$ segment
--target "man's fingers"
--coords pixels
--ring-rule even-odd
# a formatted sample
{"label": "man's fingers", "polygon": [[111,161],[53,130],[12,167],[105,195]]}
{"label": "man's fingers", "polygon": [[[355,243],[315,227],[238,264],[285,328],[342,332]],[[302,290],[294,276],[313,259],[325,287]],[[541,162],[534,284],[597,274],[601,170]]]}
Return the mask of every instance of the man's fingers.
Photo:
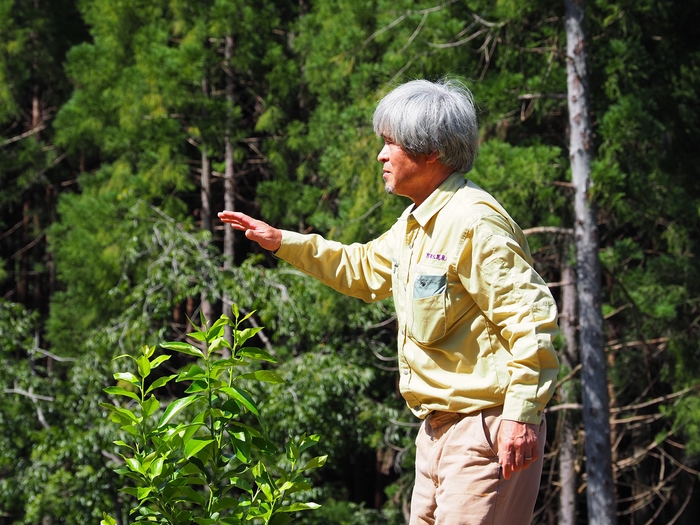
{"label": "man's fingers", "polygon": [[240,229],[245,229],[249,228],[254,227],[255,223],[260,222],[242,213],[229,211],[218,212],[218,217],[224,222],[228,223]]}

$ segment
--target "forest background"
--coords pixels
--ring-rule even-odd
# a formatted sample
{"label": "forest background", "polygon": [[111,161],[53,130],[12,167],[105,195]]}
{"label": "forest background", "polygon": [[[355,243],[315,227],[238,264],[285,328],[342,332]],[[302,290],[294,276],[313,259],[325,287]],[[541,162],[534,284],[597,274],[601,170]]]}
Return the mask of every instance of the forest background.
{"label": "forest background", "polygon": [[[527,232],[537,266],[561,305],[571,285],[573,210],[568,138],[564,0],[477,0],[0,0],[0,461],[0,524],[96,524],[106,510],[124,522],[133,502],[118,492],[116,429],[99,403],[109,400],[103,389],[114,383],[114,355],[135,352],[143,345],[184,338],[190,316],[217,317],[234,303],[259,327],[258,344],[278,356],[277,372],[287,383],[254,388],[276,441],[307,432],[323,435],[317,450],[330,457],[314,478],[313,499],[324,506],[298,518],[304,524],[404,524],[412,480],[412,440],[418,427],[397,392],[393,304],[365,304],[330,291],[227,230],[215,219],[217,210],[236,208],[281,227],[349,242],[367,242],[388,228],[408,202],[384,194],[376,155],[382,143],[372,134],[371,117],[376,102],[396,84],[415,78],[460,77],[472,88],[479,110],[481,146],[471,179],[494,194]],[[619,524],[690,524],[700,512],[697,481],[700,464],[700,274],[696,257],[700,250],[700,40],[697,36],[700,3],[694,0],[591,0],[586,4],[589,86],[593,140],[592,190],[598,209],[613,470]],[[586,524],[586,483],[576,335],[558,338],[563,365],[557,392],[548,410],[549,439],[535,523]],[[181,356],[169,370],[188,363]]]}

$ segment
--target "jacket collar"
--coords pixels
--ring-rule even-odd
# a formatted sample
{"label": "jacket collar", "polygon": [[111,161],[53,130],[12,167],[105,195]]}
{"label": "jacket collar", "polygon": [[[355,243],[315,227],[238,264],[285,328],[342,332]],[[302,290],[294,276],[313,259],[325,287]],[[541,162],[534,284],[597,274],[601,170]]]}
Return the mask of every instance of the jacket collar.
{"label": "jacket collar", "polygon": [[412,203],[405,211],[400,218],[405,219],[412,215],[415,220],[424,228],[429,221],[448,203],[457,190],[464,186],[466,182],[464,175],[461,173],[453,173],[446,179],[441,184],[436,190],[432,192],[424,202],[417,208]]}

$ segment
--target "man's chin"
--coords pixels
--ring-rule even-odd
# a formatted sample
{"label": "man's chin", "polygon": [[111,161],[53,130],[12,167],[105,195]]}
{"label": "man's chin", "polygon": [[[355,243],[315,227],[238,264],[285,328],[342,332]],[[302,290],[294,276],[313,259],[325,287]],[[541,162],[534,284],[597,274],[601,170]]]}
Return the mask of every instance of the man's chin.
{"label": "man's chin", "polygon": [[395,189],[393,185],[387,184],[385,184],[385,192],[388,194],[393,194],[395,193]]}

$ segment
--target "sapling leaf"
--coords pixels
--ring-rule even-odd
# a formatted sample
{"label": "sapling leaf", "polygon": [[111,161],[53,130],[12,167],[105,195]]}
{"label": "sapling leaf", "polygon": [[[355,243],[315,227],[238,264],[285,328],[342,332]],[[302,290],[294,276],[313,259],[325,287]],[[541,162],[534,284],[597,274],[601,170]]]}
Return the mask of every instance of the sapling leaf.
{"label": "sapling leaf", "polygon": [[140,474],[145,474],[141,462],[136,458],[134,457],[130,457],[132,458],[126,458],[125,460],[126,464],[130,470],[134,472],[138,472]]}
{"label": "sapling leaf", "polygon": [[158,424],[158,428],[165,426],[169,421],[185,408],[200,397],[196,395],[191,395],[184,398],[177,399],[170,404],[165,411]]}
{"label": "sapling leaf", "polygon": [[328,455],[323,455],[325,456],[320,456],[316,457],[311,460],[300,470],[303,471],[311,469],[316,468],[322,467],[326,462]]}
{"label": "sapling leaf", "polygon": [[305,433],[300,440],[299,449],[301,453],[308,449],[316,445],[320,441],[320,436],[316,434],[307,437]]}
{"label": "sapling leaf", "polygon": [[244,432],[233,432],[235,433],[230,433],[231,441],[237,458],[244,463],[249,463],[251,460],[251,442],[250,437]]}
{"label": "sapling leaf", "polygon": [[254,379],[259,381],[266,382],[272,384],[280,384],[286,381],[275,372],[270,370],[258,370],[256,371],[247,373],[237,376],[244,379]]}
{"label": "sapling leaf", "polygon": [[310,490],[312,487],[309,482],[303,481],[294,481],[291,488],[286,490],[287,495],[293,494],[297,492]]}
{"label": "sapling leaf", "polygon": [[237,332],[236,340],[237,344],[242,345],[249,339],[256,335],[256,334],[262,330],[262,327],[255,327],[251,328],[247,328],[241,331]]}
{"label": "sapling leaf", "polygon": [[175,375],[170,375],[168,376],[163,376],[155,380],[147,389],[145,393],[146,394],[150,393],[151,391],[161,387],[165,385],[174,378],[177,376]]}
{"label": "sapling leaf", "polygon": [[150,362],[150,366],[152,370],[156,368],[161,364],[171,358],[171,355],[167,355],[165,354],[159,356]]}
{"label": "sapling leaf", "polygon": [[[230,517],[226,517],[221,519],[220,521],[222,525],[243,525],[243,523],[239,518],[232,516]],[[240,501],[238,506],[241,506]]]}
{"label": "sapling leaf", "polygon": [[259,348],[255,347],[242,347],[237,353],[238,355],[248,357],[253,359],[271,362],[276,364],[277,359],[268,352]]}
{"label": "sapling leaf", "polygon": [[151,464],[149,470],[153,478],[157,477],[162,473],[164,462],[164,457],[157,457]]}
{"label": "sapling leaf", "polygon": [[179,374],[176,381],[179,382],[186,380],[206,379],[206,372],[202,368],[197,365],[193,365],[184,371]]}
{"label": "sapling leaf", "polygon": [[193,393],[205,391],[207,388],[207,382],[203,380],[197,380],[192,382],[190,386],[184,391],[187,393]]}
{"label": "sapling leaf", "polygon": [[200,331],[195,331],[197,332],[192,332],[187,334],[187,336],[199,341],[204,342],[208,341],[207,340],[205,333],[204,333]]}
{"label": "sapling leaf", "polygon": [[160,343],[161,347],[166,349],[173,350],[178,352],[203,358],[204,356],[201,350],[192,345],[188,343],[180,342],[169,342],[165,343]]}
{"label": "sapling leaf", "polygon": [[188,486],[181,486],[183,487],[178,487],[177,491],[184,501],[187,501],[195,503],[202,507],[206,506],[206,501],[204,496]]}
{"label": "sapling leaf", "polygon": [[209,348],[209,353],[214,353],[220,351],[224,348],[228,348],[229,350],[233,350],[231,345],[225,337],[217,337],[211,341]]}
{"label": "sapling leaf", "polygon": [[122,373],[115,373],[113,377],[115,380],[128,382],[137,386],[141,386],[141,380],[131,372],[124,372]]}
{"label": "sapling leaf", "polygon": [[229,423],[229,428],[234,429],[232,428],[239,427],[243,429],[250,435],[254,437],[262,437],[262,433],[253,427],[237,421],[233,421]]}
{"label": "sapling leaf", "polygon": [[208,440],[191,439],[185,446],[185,457],[189,459],[190,458],[197,455],[202,449],[214,441],[210,439]]}
{"label": "sapling leaf", "polygon": [[107,513],[103,512],[103,518],[100,522],[100,525],[117,525],[117,523],[115,519],[109,515]]}
{"label": "sapling leaf", "polygon": [[312,502],[305,503],[303,502],[297,502],[289,506],[285,506],[278,508],[278,512],[288,513],[301,511],[306,510],[313,510],[317,509],[322,505]]}
{"label": "sapling leaf", "polygon": [[131,398],[137,401],[140,401],[138,395],[121,387],[115,386],[111,386],[102,390],[105,392],[112,395],[119,395]]}
{"label": "sapling leaf", "polygon": [[151,368],[151,364],[149,360],[146,356],[140,356],[136,361],[138,368],[139,373],[143,379],[144,378],[150,375]]}
{"label": "sapling leaf", "polygon": [[239,322],[242,322],[246,320],[252,316],[256,311],[255,309],[244,316]]}
{"label": "sapling leaf", "polygon": [[259,462],[253,467],[252,471],[255,481],[258,487],[262,492],[267,500],[271,502],[274,501],[274,492],[275,488],[274,483],[271,479],[263,462]]}
{"label": "sapling leaf", "polygon": [[239,315],[239,309],[236,303],[232,304],[232,312],[235,319],[238,319]]}
{"label": "sapling leaf", "polygon": [[294,442],[290,440],[285,445],[285,450],[287,459],[293,466],[299,458],[300,454],[298,448]]}
{"label": "sapling leaf", "polygon": [[259,416],[259,412],[253,400],[249,394],[244,390],[234,385],[235,386],[229,387],[222,387],[221,391],[230,396],[240,403],[244,406],[254,414]]}
{"label": "sapling leaf", "polygon": [[142,414],[144,417],[148,417],[157,411],[160,406],[159,401],[152,394],[150,398],[143,402],[142,407]]}
{"label": "sapling leaf", "polygon": [[217,512],[224,510],[235,510],[238,505],[238,499],[231,497],[222,497],[217,500],[212,506],[212,511]]}
{"label": "sapling leaf", "polygon": [[[269,525],[285,525],[291,522],[292,520],[291,516],[287,513],[276,513],[269,522]],[[278,508],[277,512],[280,512]]]}
{"label": "sapling leaf", "polygon": [[140,434],[137,428],[133,425],[128,424],[123,426],[122,425],[122,430],[136,437],[140,437]]}
{"label": "sapling leaf", "polygon": [[144,480],[144,476],[140,474],[133,472],[127,468],[120,468],[113,471],[121,476],[128,477],[135,480],[141,484]]}
{"label": "sapling leaf", "polygon": [[116,416],[117,419],[112,418],[112,421],[123,424],[138,423],[141,421],[134,413],[127,409],[115,406],[111,404],[105,403],[98,404],[112,413],[112,416]]}

